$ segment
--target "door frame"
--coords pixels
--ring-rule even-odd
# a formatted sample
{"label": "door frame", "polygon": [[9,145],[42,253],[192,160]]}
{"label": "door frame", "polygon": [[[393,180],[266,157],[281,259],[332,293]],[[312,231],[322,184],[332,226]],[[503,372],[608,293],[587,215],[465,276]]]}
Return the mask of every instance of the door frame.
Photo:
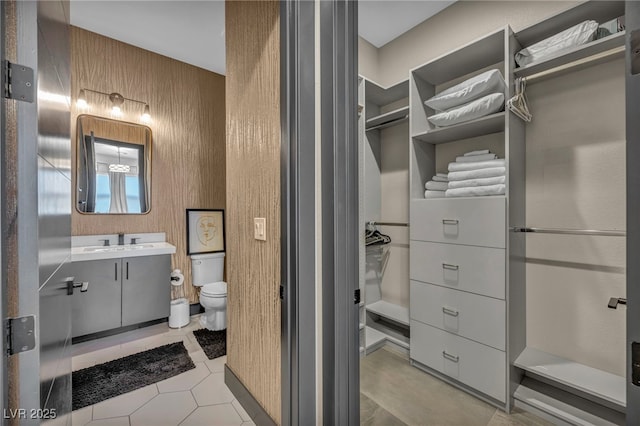
{"label": "door frame", "polygon": [[359,288],[358,165],[357,111],[357,2],[348,0],[322,1],[281,1],[281,58],[282,153],[281,157],[282,223],[282,425],[329,424],[343,425],[359,423],[359,337],[358,304],[354,304],[354,291]]}
{"label": "door frame", "polygon": [[359,297],[356,301],[355,291],[359,291],[359,249],[362,236],[359,232],[359,182],[357,97],[358,89],[358,5],[357,1],[320,1],[320,36],[321,138],[322,244],[323,368],[323,419],[326,424],[347,425],[359,425]]}
{"label": "door frame", "polygon": [[316,215],[316,171],[315,122],[316,118],[315,97],[315,1],[284,1],[280,2],[281,48],[281,318],[281,425],[311,424],[316,422],[316,251],[315,245]]}
{"label": "door frame", "polygon": [[[627,215],[627,278],[626,288],[627,298],[627,316],[626,320],[627,334],[627,385],[626,424],[631,425],[640,424],[640,387],[632,384],[632,342],[640,342],[640,266],[634,259],[640,252],[640,194],[640,170],[637,165],[640,160],[640,124],[637,119],[640,114],[640,73],[632,74],[631,64],[633,59],[638,55],[633,52],[640,48],[640,2],[634,1],[626,1],[625,8],[626,34],[625,39],[626,47],[625,51],[626,59],[625,75],[626,79],[626,167]],[[631,34],[637,34],[638,40],[632,42]]]}

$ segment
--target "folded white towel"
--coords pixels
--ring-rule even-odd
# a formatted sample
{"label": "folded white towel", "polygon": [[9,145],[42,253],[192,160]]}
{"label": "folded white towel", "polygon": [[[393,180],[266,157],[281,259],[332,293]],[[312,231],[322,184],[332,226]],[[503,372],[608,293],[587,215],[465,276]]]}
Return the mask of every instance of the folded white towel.
{"label": "folded white towel", "polygon": [[490,178],[491,177],[504,176],[506,172],[506,167],[493,167],[489,168],[474,170],[453,172],[449,173],[449,181],[458,181],[474,179]]}
{"label": "folded white towel", "polygon": [[426,199],[433,198],[444,198],[445,196],[445,191],[427,190],[425,192],[425,197]]}
{"label": "folded white towel", "polygon": [[491,152],[487,149],[483,150],[477,150],[465,153],[464,156],[474,156],[479,155],[488,154]]}
{"label": "folded white towel", "polygon": [[448,189],[446,192],[446,197],[468,197],[479,196],[500,195],[505,194],[505,184],[499,184],[497,185],[483,186],[475,187],[471,187],[452,189]]}
{"label": "folded white towel", "polygon": [[[497,159],[495,160],[485,161],[465,163],[455,162],[449,163],[448,168],[449,172],[455,172],[462,171],[474,170],[486,168],[501,167],[505,167],[506,163],[504,159]],[[451,181],[451,178],[450,173],[449,173],[449,177]]]}
{"label": "folded white towel", "polygon": [[448,188],[448,182],[441,182],[427,181],[425,185],[425,189],[429,190],[446,191]]}
{"label": "folded white towel", "polygon": [[[456,181],[452,181],[448,183],[448,189],[453,189],[471,187],[487,186],[492,185],[505,184],[505,175],[502,176],[492,177],[486,178],[472,179]],[[488,170],[487,168],[483,170]]]}
{"label": "folded white towel", "polygon": [[477,162],[492,160],[496,159],[498,158],[496,154],[489,153],[487,154],[475,155],[469,156],[465,155],[456,157],[456,162],[460,163]]}
{"label": "folded white towel", "polygon": [[437,182],[448,182],[448,177],[444,177],[437,175],[435,176],[433,176],[431,180]]}

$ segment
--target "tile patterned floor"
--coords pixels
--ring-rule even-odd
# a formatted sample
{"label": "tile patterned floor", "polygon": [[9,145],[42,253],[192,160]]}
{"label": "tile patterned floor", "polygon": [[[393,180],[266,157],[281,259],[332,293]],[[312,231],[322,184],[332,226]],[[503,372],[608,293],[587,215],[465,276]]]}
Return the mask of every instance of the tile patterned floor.
{"label": "tile patterned floor", "polygon": [[553,426],[552,424],[538,417],[517,409],[512,414],[507,414],[484,402],[410,365],[408,356],[385,347],[368,355],[360,362],[361,372],[360,380],[361,390],[361,425],[373,426],[431,425],[436,426]]}
{"label": "tile patterned floor", "polygon": [[196,368],[168,379],[73,412],[72,419],[72,426],[177,426],[255,425],[224,383],[224,367],[226,356],[209,361],[195,339],[192,331],[201,328],[196,318],[192,318],[190,325],[182,329],[169,329],[165,323],[113,336],[74,345],[72,363],[74,371],[119,358],[166,344],[182,341],[194,362]]}

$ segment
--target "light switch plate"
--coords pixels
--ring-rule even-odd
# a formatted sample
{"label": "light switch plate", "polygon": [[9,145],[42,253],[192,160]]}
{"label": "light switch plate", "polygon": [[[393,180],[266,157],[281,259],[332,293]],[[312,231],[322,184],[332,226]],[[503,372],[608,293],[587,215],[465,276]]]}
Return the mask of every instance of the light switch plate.
{"label": "light switch plate", "polygon": [[258,240],[266,241],[266,218],[254,218],[254,237],[257,241]]}

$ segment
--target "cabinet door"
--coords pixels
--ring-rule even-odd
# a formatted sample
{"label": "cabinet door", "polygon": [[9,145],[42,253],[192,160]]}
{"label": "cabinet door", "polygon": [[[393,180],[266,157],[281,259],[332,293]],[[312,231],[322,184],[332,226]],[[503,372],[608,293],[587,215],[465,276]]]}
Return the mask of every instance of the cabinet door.
{"label": "cabinet door", "polygon": [[126,326],[168,317],[170,310],[170,276],[171,268],[169,255],[132,257],[122,259],[123,274],[122,281],[122,325]]}
{"label": "cabinet door", "polygon": [[88,291],[80,293],[80,289],[75,289],[72,298],[72,336],[75,337],[121,327],[121,259],[111,259],[109,260],[102,260],[75,262],[72,264],[73,272],[76,281],[89,281]]}

